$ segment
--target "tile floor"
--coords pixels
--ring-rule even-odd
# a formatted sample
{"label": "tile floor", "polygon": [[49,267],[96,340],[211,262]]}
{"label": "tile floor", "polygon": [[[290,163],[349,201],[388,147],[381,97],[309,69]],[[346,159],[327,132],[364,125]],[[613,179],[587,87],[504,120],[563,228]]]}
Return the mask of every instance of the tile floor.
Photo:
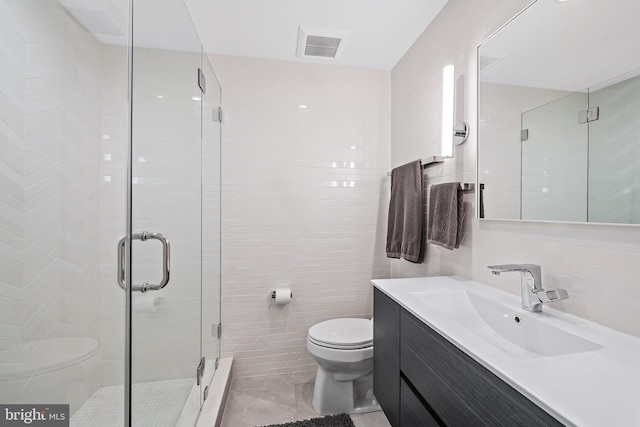
{"label": "tile floor", "polygon": [[[222,422],[222,427],[253,427],[313,418],[319,416],[313,408],[311,403],[313,392],[315,373],[297,373],[258,377],[233,379],[227,400]],[[351,415],[356,427],[391,427],[381,410],[373,413]]]}

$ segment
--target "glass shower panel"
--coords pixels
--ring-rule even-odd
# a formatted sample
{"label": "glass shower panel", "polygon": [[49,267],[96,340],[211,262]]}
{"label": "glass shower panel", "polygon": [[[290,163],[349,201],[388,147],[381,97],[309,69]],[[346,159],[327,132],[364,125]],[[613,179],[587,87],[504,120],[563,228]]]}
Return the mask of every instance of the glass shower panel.
{"label": "glass shower panel", "polygon": [[[132,163],[132,293],[131,342],[132,354],[131,377],[131,417],[133,426],[160,426],[193,425],[199,408],[200,388],[196,376],[201,356],[202,212],[201,187],[202,167],[201,124],[202,94],[198,80],[198,71],[202,66],[201,44],[182,0],[164,0],[160,8],[155,0],[135,0],[133,16]],[[165,262],[171,271],[165,271]]]}
{"label": "glass shower panel", "polygon": [[588,107],[588,93],[577,92],[523,113],[522,114],[522,129],[527,135],[522,142],[521,220],[587,221],[587,148],[588,127],[578,122],[578,112]]}
{"label": "glass shower panel", "polygon": [[203,246],[202,333],[202,344],[203,356],[207,362],[203,384],[208,385],[214,373],[216,362],[219,357],[220,349],[218,334],[220,322],[220,225],[221,200],[220,185],[221,118],[221,89],[209,60],[205,54],[203,58],[203,69],[206,80],[206,91],[203,95],[202,110],[202,143],[203,161],[202,165],[203,183]]}
{"label": "glass shower panel", "polygon": [[598,107],[601,113],[597,120],[589,122],[589,200],[588,222],[640,224],[640,77],[636,76],[591,92],[589,96],[589,107]]}
{"label": "glass shower panel", "polygon": [[125,321],[124,317],[125,293],[116,286],[114,244],[126,230],[126,165],[128,141],[128,1],[73,2],[62,0],[24,0],[0,2],[0,216],[0,402],[4,404],[69,404],[72,425],[122,426],[124,414]]}

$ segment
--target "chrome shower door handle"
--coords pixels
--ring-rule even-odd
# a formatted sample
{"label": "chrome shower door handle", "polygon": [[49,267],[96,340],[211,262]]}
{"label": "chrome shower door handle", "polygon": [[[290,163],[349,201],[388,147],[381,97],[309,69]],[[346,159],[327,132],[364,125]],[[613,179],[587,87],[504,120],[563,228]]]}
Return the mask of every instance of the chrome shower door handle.
{"label": "chrome shower door handle", "polygon": [[[146,292],[150,290],[159,290],[163,288],[169,283],[170,277],[170,244],[166,236],[161,233],[148,232],[144,231],[143,232],[133,234],[131,239],[145,241],[150,240],[158,240],[161,242],[163,249],[163,269],[162,278],[160,282],[156,284],[144,283],[140,285],[132,285],[132,291]],[[126,240],[126,236],[120,239],[118,245],[118,264],[117,268],[118,280],[118,284],[122,289],[126,289],[125,273],[124,268],[124,251]]]}
{"label": "chrome shower door handle", "polygon": [[118,242],[117,257],[117,282],[119,286],[124,290],[126,290],[124,262],[126,240],[127,240],[126,236],[122,236]]}
{"label": "chrome shower door handle", "polygon": [[159,290],[165,287],[169,283],[170,277],[170,244],[166,237],[160,233],[148,232],[142,231],[144,232],[132,234],[132,239],[137,239],[144,241],[151,239],[160,241],[163,247],[163,274],[160,283],[156,284],[143,283],[142,285],[133,285],[132,290],[135,291],[146,292],[150,290]]}

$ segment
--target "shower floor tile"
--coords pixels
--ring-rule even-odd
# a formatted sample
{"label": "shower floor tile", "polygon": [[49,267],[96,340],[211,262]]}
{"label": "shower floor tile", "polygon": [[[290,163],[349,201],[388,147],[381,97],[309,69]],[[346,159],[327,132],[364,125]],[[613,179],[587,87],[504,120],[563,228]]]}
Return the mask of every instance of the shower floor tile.
{"label": "shower floor tile", "polygon": [[[315,374],[283,374],[270,376],[234,379],[231,385],[221,425],[223,427],[253,427],[301,420],[318,417],[311,403],[315,378]],[[370,413],[353,415],[351,417],[356,427],[391,427],[382,411]]]}
{"label": "shower floor tile", "polygon": [[[172,427],[176,425],[181,414],[184,404],[188,397],[194,382],[193,378],[157,381],[134,384],[133,389],[133,424],[137,427],[159,427],[163,426]],[[124,389],[122,385],[100,387],[71,418],[70,427],[76,427],[97,426],[101,427],[122,426],[124,415]]]}

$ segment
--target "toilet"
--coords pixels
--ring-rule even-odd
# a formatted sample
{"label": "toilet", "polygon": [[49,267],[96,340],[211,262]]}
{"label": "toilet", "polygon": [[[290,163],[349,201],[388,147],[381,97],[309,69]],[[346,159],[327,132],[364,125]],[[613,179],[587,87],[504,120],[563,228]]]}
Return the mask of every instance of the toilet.
{"label": "toilet", "polygon": [[307,341],[307,348],[319,365],[316,376],[312,403],[315,410],[321,415],[337,414],[342,413],[354,414],[381,410],[373,393],[373,320],[356,318],[341,318],[324,321],[314,325],[309,329]]}

